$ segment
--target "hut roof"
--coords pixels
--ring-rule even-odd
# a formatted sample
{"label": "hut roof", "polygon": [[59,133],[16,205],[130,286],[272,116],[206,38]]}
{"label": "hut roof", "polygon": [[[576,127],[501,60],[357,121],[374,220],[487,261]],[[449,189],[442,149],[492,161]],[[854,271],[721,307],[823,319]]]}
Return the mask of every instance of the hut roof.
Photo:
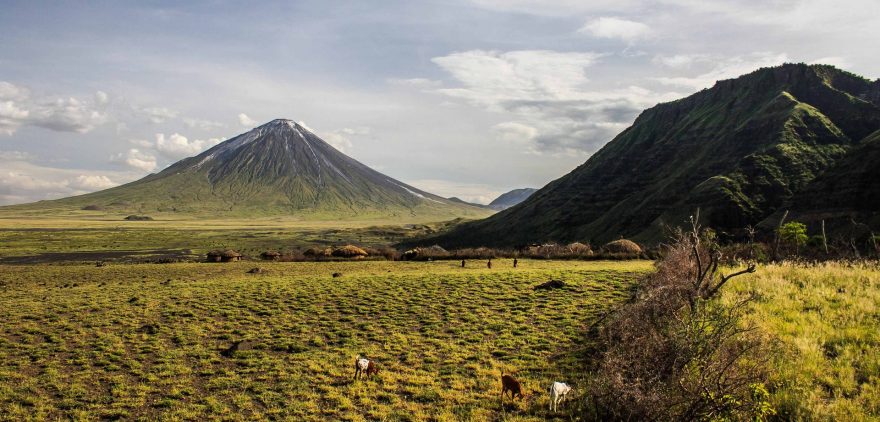
{"label": "hut roof", "polygon": [[228,258],[239,257],[243,256],[242,255],[236,251],[229,249],[231,250],[226,250],[221,253],[221,256]]}
{"label": "hut roof", "polygon": [[281,256],[281,253],[276,251],[266,251],[262,253],[261,252],[261,256],[270,256],[274,257]]}
{"label": "hut roof", "polygon": [[608,252],[615,253],[619,253],[638,254],[642,252],[642,250],[640,246],[634,242],[627,239],[621,239],[610,242],[603,246],[603,249]]}
{"label": "hut roof", "polygon": [[339,257],[349,257],[366,256],[369,254],[364,250],[356,246],[352,245],[347,245],[337,248],[333,248],[332,255]]}

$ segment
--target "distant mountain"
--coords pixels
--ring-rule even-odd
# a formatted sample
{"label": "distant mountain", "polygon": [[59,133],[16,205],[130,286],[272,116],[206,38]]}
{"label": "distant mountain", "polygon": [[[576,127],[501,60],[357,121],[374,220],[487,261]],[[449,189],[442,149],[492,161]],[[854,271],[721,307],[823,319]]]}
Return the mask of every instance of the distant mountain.
{"label": "distant mountain", "polygon": [[[469,223],[425,242],[445,246],[510,245],[544,241],[589,241],[600,243],[624,236],[645,242],[657,242],[663,238],[665,225],[680,225],[699,207],[705,223],[725,232],[734,232],[796,202],[807,208],[825,207],[835,203],[844,208],[864,206],[877,210],[876,159],[874,138],[880,125],[880,83],[825,65],[786,64],[778,67],[761,69],[735,79],[725,80],[684,99],[658,105],[642,112],[635,122],[572,172],[544,187],[522,203],[486,219]],[[870,201],[859,196],[874,195]]]}
{"label": "distant mountain", "polygon": [[489,208],[487,205],[479,204],[465,201],[457,197],[449,197],[448,200],[454,202],[462,204],[464,204],[481,208]]}
{"label": "distant mountain", "polygon": [[501,195],[491,202],[488,206],[489,208],[500,211],[516,205],[522,202],[538,190],[537,189],[531,188],[524,188],[520,189],[515,189]]}
{"label": "distant mountain", "polygon": [[57,210],[89,208],[142,214],[171,213],[217,217],[232,216],[272,216],[287,215],[314,219],[408,217],[447,219],[459,217],[481,217],[490,214],[487,210],[443,198],[418,189],[376,171],[336,150],[309,130],[291,120],[277,119],[221,143],[194,157],[183,159],[160,172],[128,184],[98,192],[75,197],[5,208],[15,210]]}

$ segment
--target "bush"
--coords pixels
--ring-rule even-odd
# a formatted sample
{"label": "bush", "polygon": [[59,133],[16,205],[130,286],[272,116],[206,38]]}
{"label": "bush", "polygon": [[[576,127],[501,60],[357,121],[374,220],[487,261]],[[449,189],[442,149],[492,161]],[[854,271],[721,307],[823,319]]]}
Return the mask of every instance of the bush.
{"label": "bush", "polygon": [[748,299],[727,307],[713,299],[727,282],[735,276],[756,270],[753,265],[725,277],[718,270],[722,255],[712,240],[695,223],[693,232],[679,234],[657,265],[657,271],[644,279],[633,300],[608,317],[605,325],[598,330],[598,354],[586,396],[586,417],[593,419],[636,420],[760,419],[772,414],[763,385],[770,354],[762,337],[741,322],[741,316]]}

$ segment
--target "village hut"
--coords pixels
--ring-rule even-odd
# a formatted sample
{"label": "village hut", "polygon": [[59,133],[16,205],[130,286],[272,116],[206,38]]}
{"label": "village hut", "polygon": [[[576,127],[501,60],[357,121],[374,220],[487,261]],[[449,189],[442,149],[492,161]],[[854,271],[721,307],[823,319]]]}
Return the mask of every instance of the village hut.
{"label": "village hut", "polygon": [[280,259],[282,255],[280,252],[274,251],[266,251],[260,254],[261,259],[269,261],[276,261]]}
{"label": "village hut", "polygon": [[586,244],[578,242],[575,242],[568,245],[567,246],[568,251],[573,254],[580,255],[588,255],[593,253],[590,246]]}
{"label": "village hut", "polygon": [[242,257],[241,254],[233,250],[212,250],[207,255],[207,262],[231,262],[240,261]]}
{"label": "village hut", "polygon": [[207,262],[221,262],[222,258],[222,255],[223,251],[217,250],[213,250],[207,253]]}
{"label": "village hut", "polygon": [[642,250],[640,246],[634,242],[627,239],[620,239],[608,243],[603,246],[602,250],[607,253],[625,254],[636,255],[641,254]]}
{"label": "village hut", "polygon": [[335,257],[352,258],[362,258],[368,256],[368,253],[363,249],[359,247],[352,245],[345,245],[345,246],[333,248],[331,255]]}

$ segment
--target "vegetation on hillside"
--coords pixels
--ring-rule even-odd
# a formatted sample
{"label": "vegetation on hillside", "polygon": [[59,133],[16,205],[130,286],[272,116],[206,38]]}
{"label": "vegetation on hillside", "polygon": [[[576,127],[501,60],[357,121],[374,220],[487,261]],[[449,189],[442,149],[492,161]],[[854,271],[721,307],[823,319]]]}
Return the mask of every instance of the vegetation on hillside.
{"label": "vegetation on hillside", "polygon": [[[574,171],[542,188],[523,203],[484,220],[473,222],[424,242],[446,247],[516,245],[548,241],[566,242],[583,239],[598,244],[622,236],[653,244],[664,239],[666,226],[683,226],[694,207],[703,209],[704,224],[733,235],[741,235],[744,227],[757,224],[788,203],[843,156],[852,161],[862,159],[856,146],[880,128],[880,106],[876,102],[880,85],[828,66],[789,64],[778,67],[761,69],[739,78],[717,82],[715,86],[683,99],[658,105],[643,112],[634,123]],[[858,189],[847,189],[838,203],[848,211]],[[862,165],[847,167],[847,174],[858,177],[869,161]],[[827,192],[826,188],[816,187],[817,192]]]}

